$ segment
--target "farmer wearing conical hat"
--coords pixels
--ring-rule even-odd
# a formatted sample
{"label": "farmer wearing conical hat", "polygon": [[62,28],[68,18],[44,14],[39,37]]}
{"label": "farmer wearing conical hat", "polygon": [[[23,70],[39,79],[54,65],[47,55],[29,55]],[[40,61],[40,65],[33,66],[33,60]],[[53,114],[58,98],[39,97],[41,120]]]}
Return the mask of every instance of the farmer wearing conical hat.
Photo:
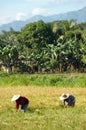
{"label": "farmer wearing conical hat", "polygon": [[16,109],[18,110],[21,105],[21,110],[25,112],[27,109],[29,102],[29,101],[26,97],[18,95],[14,95],[11,100],[11,101],[15,101],[16,103]]}
{"label": "farmer wearing conical hat", "polygon": [[64,93],[58,98],[61,100],[64,107],[71,106],[73,107],[75,104],[75,97],[73,95],[69,94],[64,94]]}

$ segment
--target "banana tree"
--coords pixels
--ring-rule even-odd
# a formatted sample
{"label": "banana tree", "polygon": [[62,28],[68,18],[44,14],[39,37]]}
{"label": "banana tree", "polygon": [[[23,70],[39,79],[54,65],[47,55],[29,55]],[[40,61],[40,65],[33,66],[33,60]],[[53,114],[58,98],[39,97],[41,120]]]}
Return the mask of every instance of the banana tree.
{"label": "banana tree", "polygon": [[9,44],[8,46],[4,47],[1,52],[0,55],[1,53],[1,57],[0,58],[3,64],[3,66],[5,66],[6,67],[8,72],[12,72],[12,68],[15,66],[16,66],[18,59],[18,52],[16,47],[14,46],[11,47]]}

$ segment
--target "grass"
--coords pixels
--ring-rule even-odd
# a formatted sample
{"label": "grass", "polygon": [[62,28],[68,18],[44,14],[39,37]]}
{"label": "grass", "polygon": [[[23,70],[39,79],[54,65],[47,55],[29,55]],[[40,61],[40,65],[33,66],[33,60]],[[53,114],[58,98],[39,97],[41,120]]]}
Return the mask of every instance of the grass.
{"label": "grass", "polygon": [[[1,73],[0,76],[0,130],[86,130],[86,75],[84,74],[71,74],[51,75],[19,75],[10,75]],[[30,103],[27,111],[24,113],[20,111],[15,109],[15,102],[11,102],[11,99],[13,95],[18,94],[26,96],[30,101]],[[69,93],[73,94],[76,98],[76,104],[74,108],[63,108],[59,100],[59,96],[63,93]]]}
{"label": "grass", "polygon": [[79,73],[73,74],[40,74],[42,75],[38,74],[31,75],[25,74],[6,74],[0,73],[0,86],[4,86],[2,87],[7,86],[29,86],[27,85],[32,86],[50,86],[61,87],[59,86],[64,87],[84,87],[82,88],[86,87],[86,75],[85,73],[83,74],[84,73],[80,74]]}

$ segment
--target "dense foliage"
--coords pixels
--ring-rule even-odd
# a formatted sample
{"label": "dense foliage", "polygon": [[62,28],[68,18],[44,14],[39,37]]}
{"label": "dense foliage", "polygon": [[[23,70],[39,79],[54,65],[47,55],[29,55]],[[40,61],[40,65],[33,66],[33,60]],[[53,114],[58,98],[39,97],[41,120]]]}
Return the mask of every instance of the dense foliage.
{"label": "dense foliage", "polygon": [[42,21],[40,21],[28,24],[19,32],[15,32],[12,28],[9,32],[3,31],[3,32],[0,36],[0,62],[1,70],[4,69],[4,71],[11,72],[18,72],[25,73],[23,72],[32,73],[51,73],[64,72],[85,71],[86,67],[86,23],[77,24],[75,20],[70,20],[72,21],[55,21],[51,23],[45,23]]}

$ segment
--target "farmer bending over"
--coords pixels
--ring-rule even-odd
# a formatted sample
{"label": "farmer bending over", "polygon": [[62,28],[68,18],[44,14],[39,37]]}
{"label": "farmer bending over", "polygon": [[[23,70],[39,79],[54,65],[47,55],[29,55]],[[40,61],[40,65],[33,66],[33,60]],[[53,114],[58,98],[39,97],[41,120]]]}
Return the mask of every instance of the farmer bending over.
{"label": "farmer bending over", "polygon": [[73,95],[69,94],[63,94],[58,98],[61,100],[64,107],[70,106],[74,107],[75,103],[75,97]]}
{"label": "farmer bending over", "polygon": [[29,101],[26,97],[18,95],[15,95],[13,96],[11,101],[15,101],[16,103],[16,109],[18,110],[21,105],[21,110],[25,112],[26,111],[29,104]]}

